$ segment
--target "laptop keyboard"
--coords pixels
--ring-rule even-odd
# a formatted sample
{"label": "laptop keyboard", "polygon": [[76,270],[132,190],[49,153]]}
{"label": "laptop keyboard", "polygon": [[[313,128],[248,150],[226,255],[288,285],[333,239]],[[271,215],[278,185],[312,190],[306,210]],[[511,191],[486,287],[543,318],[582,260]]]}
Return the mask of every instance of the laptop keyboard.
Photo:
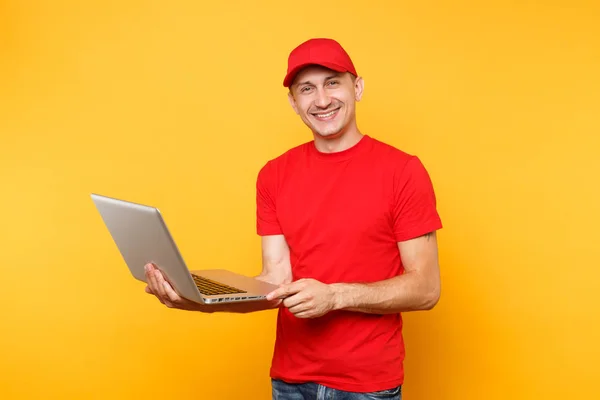
{"label": "laptop keyboard", "polygon": [[197,287],[202,294],[207,295],[218,295],[231,294],[246,293],[246,291],[230,286],[210,280],[206,278],[191,274]]}

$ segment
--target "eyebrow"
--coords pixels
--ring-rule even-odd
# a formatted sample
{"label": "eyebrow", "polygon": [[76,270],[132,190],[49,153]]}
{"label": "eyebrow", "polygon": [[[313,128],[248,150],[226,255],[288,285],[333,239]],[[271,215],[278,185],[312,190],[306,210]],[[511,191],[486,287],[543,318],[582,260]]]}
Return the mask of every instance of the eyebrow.
{"label": "eyebrow", "polygon": [[[323,80],[326,81],[335,78],[337,78],[341,76],[341,74],[339,73],[335,73],[333,74],[328,76]],[[299,82],[294,86],[300,86],[306,84],[312,84],[312,82],[310,81],[302,81],[304,82]]]}

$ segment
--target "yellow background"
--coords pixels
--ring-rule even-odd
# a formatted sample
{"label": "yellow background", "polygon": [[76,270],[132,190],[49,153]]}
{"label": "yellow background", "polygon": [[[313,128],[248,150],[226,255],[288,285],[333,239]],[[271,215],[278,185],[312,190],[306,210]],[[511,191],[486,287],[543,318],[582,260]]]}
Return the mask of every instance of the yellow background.
{"label": "yellow background", "polygon": [[143,291],[143,284],[132,279],[89,197],[90,191],[159,206],[187,262],[195,268],[222,267],[253,275],[260,271],[259,239],[255,234],[254,183],[259,168],[270,158],[312,137],[289,106],[281,83],[290,49],[310,36],[331,36],[347,48],[365,82],[365,95],[358,109],[361,131],[421,157],[433,178],[445,227],[439,237],[443,284],[442,301],[432,312],[405,315],[407,348],[405,398],[411,400],[600,398],[600,314],[599,221],[600,7],[596,1],[507,1],[346,2],[16,1],[0,1],[0,304],[0,399],[94,398],[269,399],[268,371],[274,336],[275,312],[246,315],[201,315],[167,309]]}

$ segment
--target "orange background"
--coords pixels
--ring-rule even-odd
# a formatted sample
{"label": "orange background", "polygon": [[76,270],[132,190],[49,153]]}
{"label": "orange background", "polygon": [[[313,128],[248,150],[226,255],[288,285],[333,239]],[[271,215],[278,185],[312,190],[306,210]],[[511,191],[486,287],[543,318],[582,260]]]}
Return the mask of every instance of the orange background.
{"label": "orange background", "polygon": [[312,137],[289,106],[282,82],[288,51],[307,37],[333,36],[345,46],[365,80],[365,95],[358,108],[361,131],[421,157],[433,178],[445,227],[439,237],[443,284],[442,302],[432,312],[405,314],[407,348],[405,398],[411,400],[599,398],[600,314],[599,222],[600,5],[593,1],[506,2],[502,1],[342,2],[61,1],[0,1],[0,245],[1,262],[0,399],[96,398],[269,399],[268,371],[274,336],[275,312],[246,315],[204,315],[168,310],[143,292],[143,284],[132,279],[89,197],[90,191],[159,206],[191,268],[223,267],[253,275],[260,271],[260,241],[255,234],[254,187],[257,171],[268,159]]}

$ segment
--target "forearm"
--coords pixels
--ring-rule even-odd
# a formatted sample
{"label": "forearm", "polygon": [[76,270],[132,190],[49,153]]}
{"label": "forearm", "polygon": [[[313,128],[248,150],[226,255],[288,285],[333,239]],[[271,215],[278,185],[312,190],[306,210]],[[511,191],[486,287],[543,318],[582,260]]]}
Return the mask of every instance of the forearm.
{"label": "forearm", "polygon": [[428,310],[434,307],[440,296],[439,279],[426,278],[417,272],[406,272],[405,274],[386,280],[373,283],[359,284],[340,283],[331,285],[335,295],[335,309],[376,314],[387,314],[411,311]]}

